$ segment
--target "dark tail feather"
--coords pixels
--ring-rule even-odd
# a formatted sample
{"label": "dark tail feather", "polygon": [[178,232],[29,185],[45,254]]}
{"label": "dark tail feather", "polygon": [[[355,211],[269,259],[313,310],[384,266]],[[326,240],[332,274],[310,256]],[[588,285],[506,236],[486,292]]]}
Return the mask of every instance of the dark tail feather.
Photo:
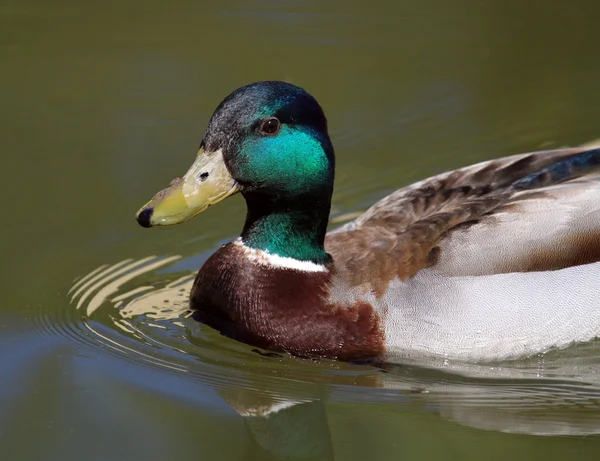
{"label": "dark tail feather", "polygon": [[535,173],[530,174],[518,180],[512,184],[512,188],[516,190],[529,190],[547,186],[559,183],[579,177],[589,173],[600,166],[600,148],[585,151],[567,158],[547,167]]}

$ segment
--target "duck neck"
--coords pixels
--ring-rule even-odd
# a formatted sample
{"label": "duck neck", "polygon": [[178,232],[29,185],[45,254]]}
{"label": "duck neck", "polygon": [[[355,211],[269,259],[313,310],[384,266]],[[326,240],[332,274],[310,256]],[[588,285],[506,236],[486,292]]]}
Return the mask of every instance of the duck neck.
{"label": "duck neck", "polygon": [[330,255],[325,251],[324,242],[330,209],[331,201],[331,194],[303,199],[286,201],[280,198],[276,200],[257,193],[244,194],[248,208],[245,224],[241,235],[242,241],[247,247],[260,250],[283,257],[291,258],[301,261],[308,261],[318,264],[328,264],[331,260]]}

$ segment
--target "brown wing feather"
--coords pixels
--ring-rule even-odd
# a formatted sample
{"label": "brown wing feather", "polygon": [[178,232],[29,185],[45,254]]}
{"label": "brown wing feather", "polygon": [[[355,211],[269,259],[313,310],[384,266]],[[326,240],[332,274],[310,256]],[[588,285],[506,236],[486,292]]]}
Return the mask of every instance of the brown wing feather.
{"label": "brown wing feather", "polygon": [[363,286],[381,296],[385,291],[389,282],[397,276],[402,279],[413,276],[419,271],[436,263],[438,258],[440,241],[456,230],[475,224],[484,217],[488,219],[498,212],[504,212],[518,205],[519,201],[545,196],[543,190],[514,191],[511,186],[515,181],[590,148],[573,148],[519,155],[491,161],[442,174],[397,191],[378,202],[354,221],[327,235],[325,245],[334,258],[336,270],[354,286]]}

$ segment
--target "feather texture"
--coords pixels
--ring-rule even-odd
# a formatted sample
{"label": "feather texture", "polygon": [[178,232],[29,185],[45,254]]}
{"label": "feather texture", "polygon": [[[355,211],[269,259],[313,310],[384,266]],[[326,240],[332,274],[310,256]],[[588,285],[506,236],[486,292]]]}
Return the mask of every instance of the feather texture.
{"label": "feather texture", "polygon": [[371,303],[380,314],[384,326],[388,358],[397,359],[426,355],[442,356],[471,361],[503,360],[529,355],[578,341],[589,340],[600,335],[600,182],[598,172],[600,150],[565,149],[514,156],[482,163],[434,177],[400,190],[383,199],[354,221],[327,235],[326,244],[334,259],[336,272],[331,293],[332,302],[352,303],[359,299]]}
{"label": "feather texture", "polygon": [[327,235],[326,247],[335,259],[337,270],[346,271],[356,284],[368,284],[378,293],[385,291],[381,280],[389,281],[396,277],[405,279],[428,267],[436,267],[445,275],[470,275],[554,269],[600,260],[600,244],[596,244],[600,231],[600,185],[598,177],[600,149],[573,148],[519,155],[482,163],[436,176],[395,192],[375,204],[360,217]]}

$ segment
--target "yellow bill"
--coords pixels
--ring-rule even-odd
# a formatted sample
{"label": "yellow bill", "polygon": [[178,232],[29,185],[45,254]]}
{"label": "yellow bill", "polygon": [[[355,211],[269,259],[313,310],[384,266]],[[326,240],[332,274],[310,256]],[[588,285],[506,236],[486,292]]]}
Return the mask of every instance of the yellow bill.
{"label": "yellow bill", "polygon": [[169,187],[159,192],[137,212],[136,218],[142,227],[163,226],[181,223],[204,211],[209,206],[219,202],[225,198],[238,192],[239,187],[226,168],[221,150],[209,153],[200,148],[195,161],[183,178],[175,179]]}

